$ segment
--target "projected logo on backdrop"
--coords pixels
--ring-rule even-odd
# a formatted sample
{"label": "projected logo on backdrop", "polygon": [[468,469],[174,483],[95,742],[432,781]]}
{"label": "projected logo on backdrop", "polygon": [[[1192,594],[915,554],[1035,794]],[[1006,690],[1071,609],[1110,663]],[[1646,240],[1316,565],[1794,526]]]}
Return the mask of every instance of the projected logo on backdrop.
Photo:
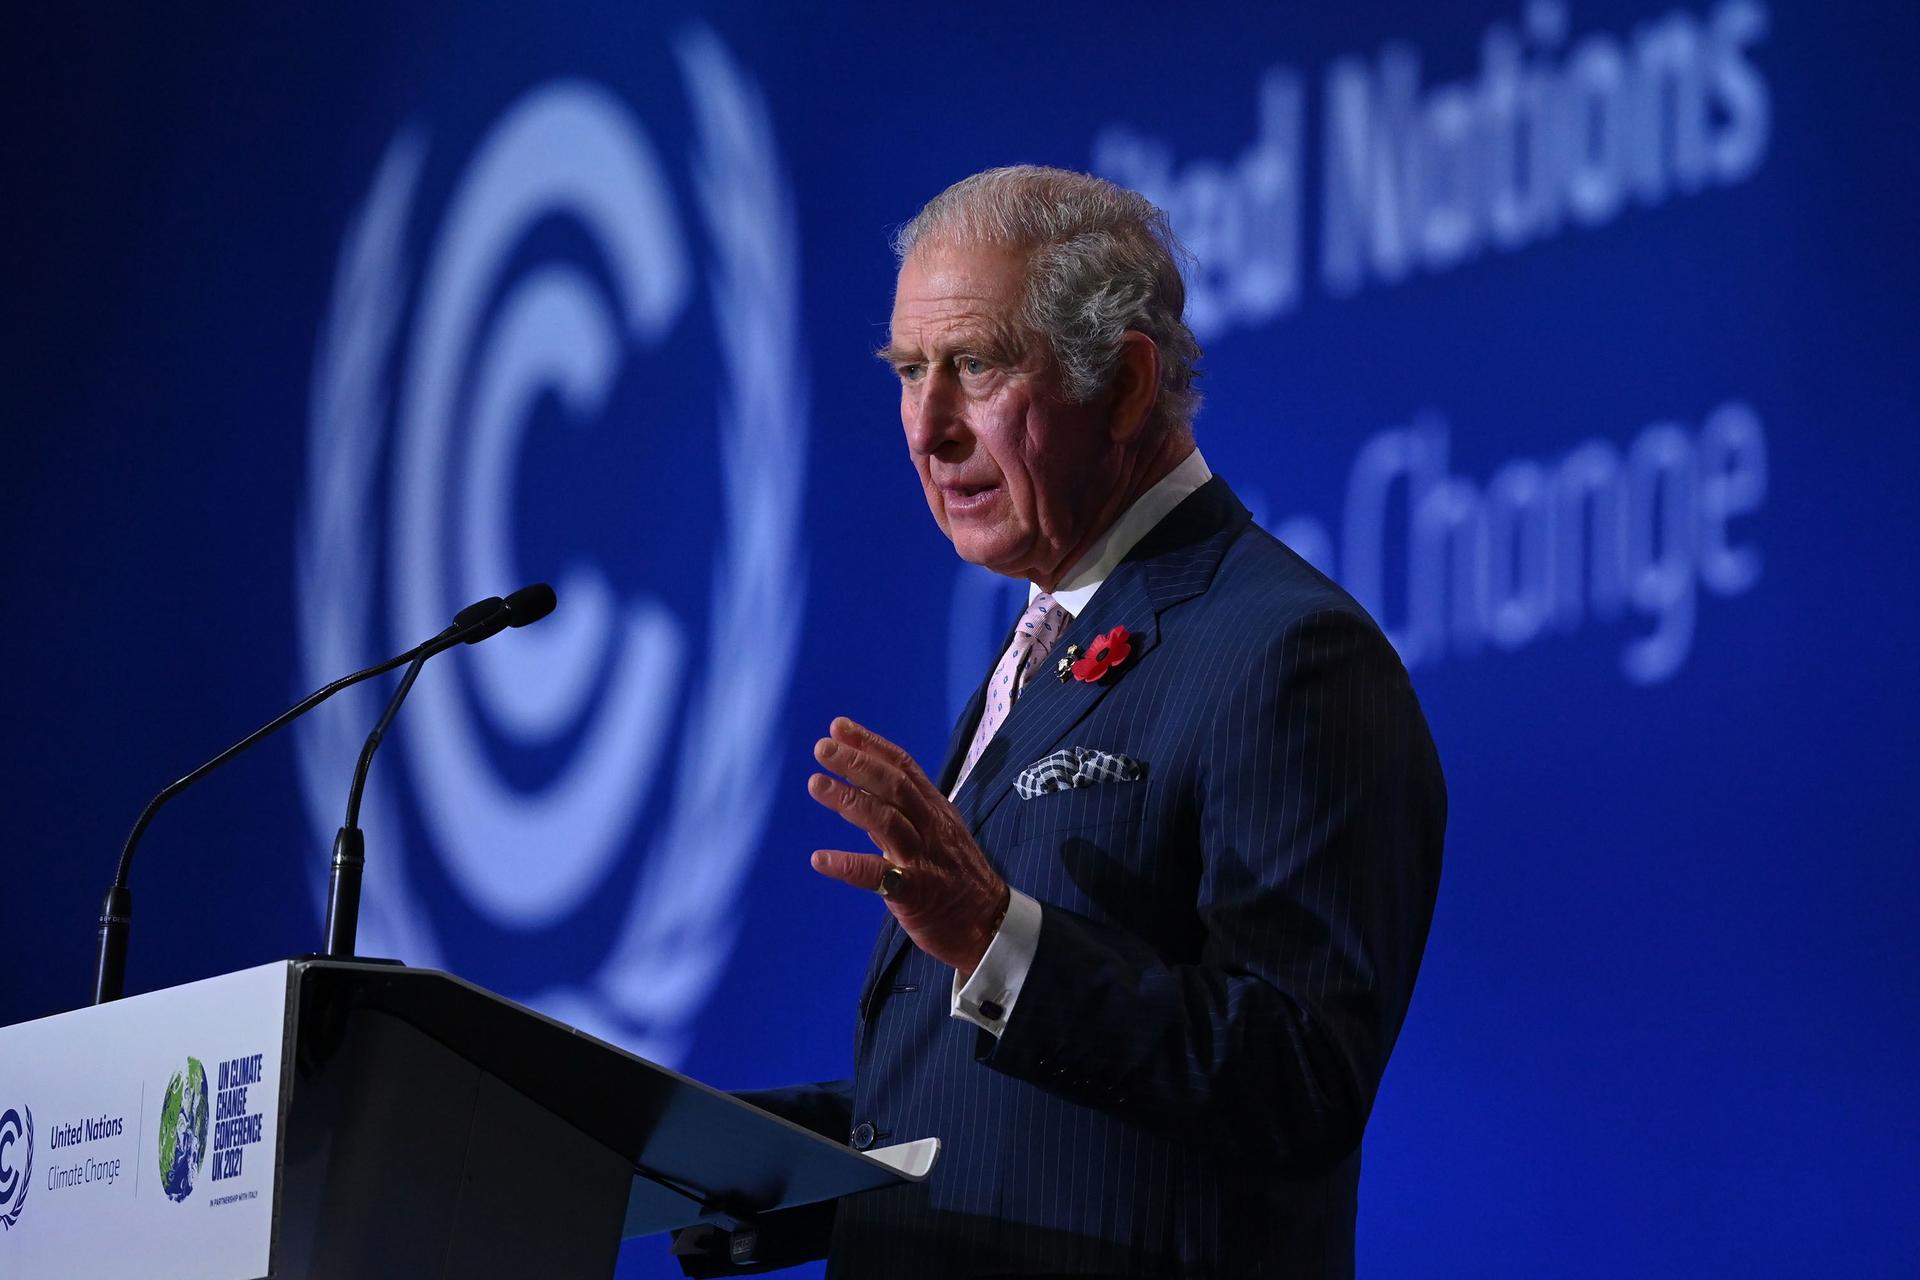
{"label": "projected logo on backdrop", "polygon": [[[580,79],[546,82],[511,103],[464,161],[426,247],[409,309],[409,236],[427,144],[416,129],[394,139],[345,241],[313,383],[310,506],[301,532],[299,598],[307,685],[438,631],[464,603],[551,574],[561,605],[551,620],[459,655],[418,684],[399,730],[405,768],[376,769],[363,814],[370,853],[359,951],[445,964],[454,915],[513,954],[492,983],[556,1016],[657,1059],[673,1060],[731,950],[739,883],[762,833],[777,776],[769,741],[791,674],[796,636],[763,621],[803,614],[799,534],[800,478],[806,431],[793,218],[763,100],[715,38],[697,30],[674,47],[692,122],[690,172],[679,189],[638,116],[609,89]],[[521,497],[531,431],[555,405],[570,428],[674,433],[718,465],[635,475],[614,507],[675,501],[700,516],[673,528],[670,545],[629,546],[560,564],[522,565],[516,535],[618,520],[573,494],[599,478],[575,472],[547,488],[536,512]],[[384,690],[334,701],[304,722],[300,764],[316,836],[330,846],[357,750]],[[588,968],[557,972],[539,939],[572,938],[577,921],[604,921],[610,893],[623,900],[610,941]],[[647,401],[604,425],[623,368],[689,339],[718,349],[714,369],[662,356],[646,367]],[[616,586],[614,568],[667,563],[699,569],[695,617],[648,589]],[[457,906],[424,897],[420,872],[431,869],[457,890]],[[533,238],[559,224],[569,236],[559,249]],[[696,408],[655,421],[656,405],[685,402]]]}

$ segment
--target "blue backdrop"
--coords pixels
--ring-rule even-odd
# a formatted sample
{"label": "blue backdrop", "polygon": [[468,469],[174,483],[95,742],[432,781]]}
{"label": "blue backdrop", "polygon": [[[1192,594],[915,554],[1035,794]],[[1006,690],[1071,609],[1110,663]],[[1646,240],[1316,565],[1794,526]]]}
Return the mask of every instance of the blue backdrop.
{"label": "blue backdrop", "polygon": [[[1359,1248],[1365,1275],[1909,1275],[1920,1261],[1916,1176],[1913,772],[1916,280],[1912,7],[1723,0],[1276,7],[1177,18],[1155,5],[911,13],[894,6],[338,6],[301,18],[268,5],[14,17],[8,45],[5,546],[9,845],[0,882],[0,1025],[84,1001],[94,913],[123,835],[149,794],[317,684],[434,632],[464,602],[542,578],[561,591],[555,617],[430,668],[375,770],[363,949],[442,966],[728,1087],[844,1074],[857,984],[880,907],[812,874],[806,854],[849,838],[803,794],[809,744],[839,712],[891,733],[932,763],[1020,592],[956,562],[922,507],[877,347],[890,309],[889,229],[962,174],[1017,160],[1095,169],[1151,195],[1195,250],[1191,317],[1207,350],[1201,446],[1265,522],[1356,592],[1390,630],[1421,689],[1453,795],[1447,870],[1419,992],[1369,1130]],[[174,803],[136,866],[131,988],[163,987],[314,947],[325,854],[380,688],[344,699]],[[656,1240],[626,1249],[622,1275],[670,1274]]]}

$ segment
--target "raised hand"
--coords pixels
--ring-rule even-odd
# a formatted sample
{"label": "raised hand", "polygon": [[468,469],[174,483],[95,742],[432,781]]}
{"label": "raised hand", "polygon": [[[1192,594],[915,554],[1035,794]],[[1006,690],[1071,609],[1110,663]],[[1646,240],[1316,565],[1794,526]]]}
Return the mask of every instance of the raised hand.
{"label": "raised hand", "polygon": [[867,832],[880,855],[833,850],[814,851],[810,864],[823,875],[878,893],[887,877],[886,905],[917,947],[967,976],[976,968],[1006,911],[1010,890],[971,836],[955,807],[942,795],[905,750],[844,717],[837,718],[815,746],[815,759],[839,778],[816,772],[808,780],[809,795]]}

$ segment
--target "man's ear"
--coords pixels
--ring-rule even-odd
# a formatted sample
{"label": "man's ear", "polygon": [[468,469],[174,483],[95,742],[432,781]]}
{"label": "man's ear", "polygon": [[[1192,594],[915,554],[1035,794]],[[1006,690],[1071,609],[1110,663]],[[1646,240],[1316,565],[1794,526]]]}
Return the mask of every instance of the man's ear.
{"label": "man's ear", "polygon": [[1146,428],[1159,391],[1161,362],[1157,344],[1147,335],[1137,330],[1127,330],[1122,337],[1122,344],[1110,391],[1109,436],[1115,443],[1128,443],[1138,438]]}

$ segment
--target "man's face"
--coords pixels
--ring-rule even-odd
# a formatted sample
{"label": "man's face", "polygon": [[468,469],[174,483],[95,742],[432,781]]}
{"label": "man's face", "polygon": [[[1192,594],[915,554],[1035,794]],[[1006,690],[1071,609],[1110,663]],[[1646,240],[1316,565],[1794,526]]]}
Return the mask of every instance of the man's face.
{"label": "man's face", "polygon": [[908,444],[934,518],[964,560],[1051,588],[1100,532],[1097,523],[1116,485],[1119,451],[1110,437],[1101,404],[1068,404],[1044,342],[1024,329],[1019,319],[1025,284],[1025,254],[999,246],[933,244],[920,247],[905,262],[898,277],[887,358],[902,381],[901,414]]}

